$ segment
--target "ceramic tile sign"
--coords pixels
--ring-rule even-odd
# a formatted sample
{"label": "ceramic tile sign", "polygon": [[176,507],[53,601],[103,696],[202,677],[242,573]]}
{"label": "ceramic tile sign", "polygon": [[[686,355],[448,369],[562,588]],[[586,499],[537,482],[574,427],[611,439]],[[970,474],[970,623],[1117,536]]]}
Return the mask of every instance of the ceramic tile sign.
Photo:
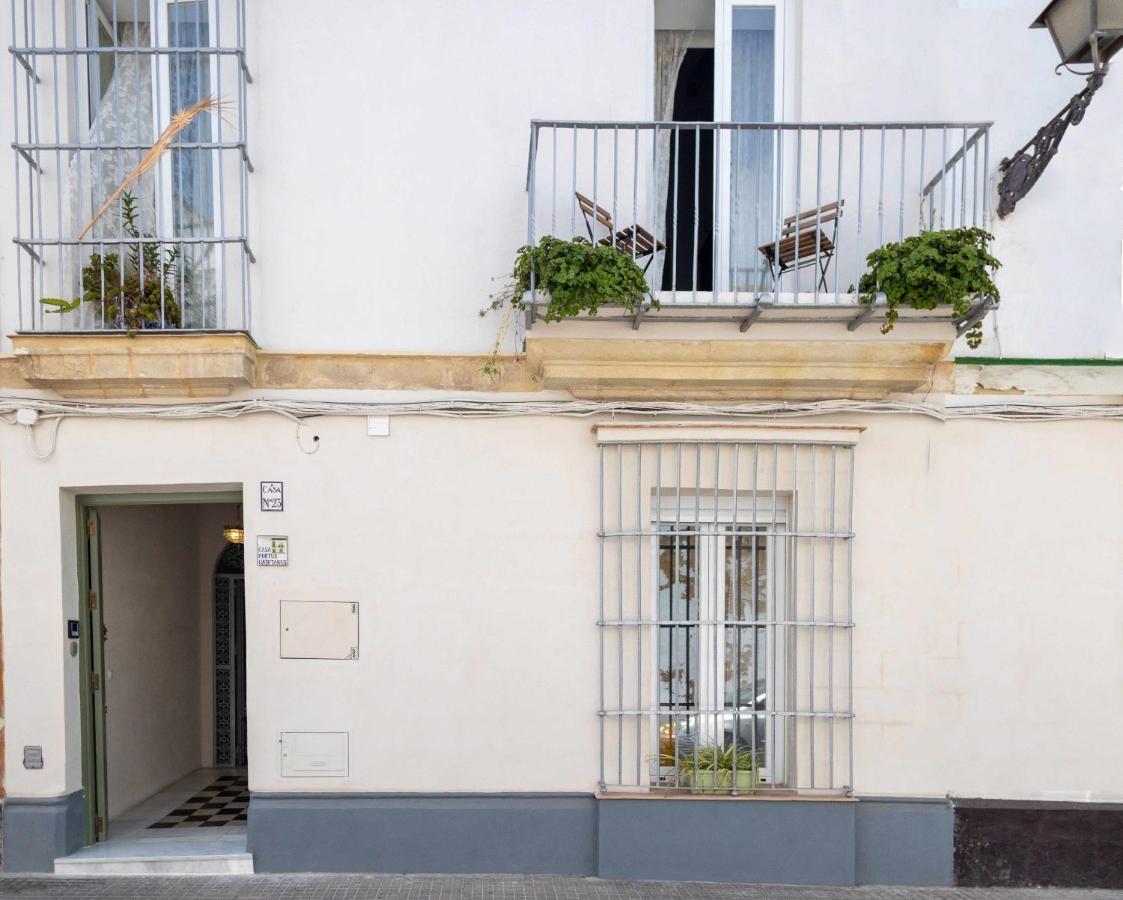
{"label": "ceramic tile sign", "polygon": [[276,535],[257,535],[257,566],[283,567],[288,565],[288,537]]}
{"label": "ceramic tile sign", "polygon": [[260,509],[264,512],[283,511],[284,507],[283,496],[283,482],[277,481],[262,481],[260,484]]}

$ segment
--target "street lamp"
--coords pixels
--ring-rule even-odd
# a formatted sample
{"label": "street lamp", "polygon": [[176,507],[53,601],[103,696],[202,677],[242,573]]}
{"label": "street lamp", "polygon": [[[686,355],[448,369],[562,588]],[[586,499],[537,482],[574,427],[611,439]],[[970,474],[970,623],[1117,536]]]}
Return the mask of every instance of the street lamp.
{"label": "street lamp", "polygon": [[1053,0],[1032,24],[1033,28],[1047,27],[1061,57],[1058,68],[1081,64],[1091,64],[1084,89],[1075,96],[1013,156],[1002,160],[999,167],[1002,178],[998,187],[999,196],[998,215],[1003,218],[1011,213],[1019,200],[1029,192],[1057,151],[1061,140],[1070,125],[1079,125],[1093,95],[1103,83],[1110,58],[1123,47],[1123,0]]}
{"label": "street lamp", "polygon": [[1096,69],[1105,68],[1109,58],[1123,46],[1123,0],[1054,0],[1036,19],[1031,28],[1047,27],[1055,43],[1063,65],[1084,64],[1091,63]]}

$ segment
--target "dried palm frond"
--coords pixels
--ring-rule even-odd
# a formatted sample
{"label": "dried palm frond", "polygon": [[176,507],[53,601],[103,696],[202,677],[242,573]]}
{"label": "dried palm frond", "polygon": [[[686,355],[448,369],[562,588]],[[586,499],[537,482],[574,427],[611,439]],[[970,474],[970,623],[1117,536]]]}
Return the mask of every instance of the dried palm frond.
{"label": "dried palm frond", "polygon": [[171,148],[177,136],[199,115],[206,112],[222,112],[224,102],[212,95],[208,95],[190,106],[175,113],[156,141],[121,183],[97,211],[78,235],[79,241],[89,233],[93,226],[106,211],[147,172],[154,168],[164,153]]}

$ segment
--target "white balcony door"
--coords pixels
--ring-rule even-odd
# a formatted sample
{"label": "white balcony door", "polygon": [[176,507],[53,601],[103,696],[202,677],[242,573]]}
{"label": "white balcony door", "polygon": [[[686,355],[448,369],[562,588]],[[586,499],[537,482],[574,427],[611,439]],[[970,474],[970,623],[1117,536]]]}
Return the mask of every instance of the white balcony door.
{"label": "white balcony door", "polygon": [[[715,296],[720,292],[759,292],[771,290],[772,281],[768,266],[758,248],[774,239],[775,221],[776,167],[780,139],[774,130],[743,128],[724,132],[717,148],[717,200],[719,213],[718,266],[715,275]],[[749,2],[745,0],[715,0],[715,111],[717,120],[736,123],[769,123],[783,119],[785,43],[784,24],[786,10],[782,0],[771,2]]]}

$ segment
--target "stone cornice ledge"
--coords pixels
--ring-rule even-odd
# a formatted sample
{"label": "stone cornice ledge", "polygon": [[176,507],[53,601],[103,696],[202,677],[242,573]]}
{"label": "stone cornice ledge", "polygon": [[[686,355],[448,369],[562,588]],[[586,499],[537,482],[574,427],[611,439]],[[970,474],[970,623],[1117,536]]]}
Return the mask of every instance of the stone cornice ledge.
{"label": "stone cornice ledge", "polygon": [[11,335],[13,353],[21,378],[34,388],[51,390],[68,399],[110,399],[222,397],[239,388],[252,387],[255,382],[257,345],[247,334],[239,332],[185,333],[146,332],[109,334],[65,334],[51,333]]}
{"label": "stone cornice ledge", "polygon": [[874,399],[921,390],[946,390],[952,364],[945,362],[951,347],[951,341],[892,341],[706,340],[702,341],[530,338],[526,348],[531,374],[540,377],[545,390],[567,390],[580,399],[638,399],[727,400],[758,399],[799,400],[830,399]]}
{"label": "stone cornice ledge", "polygon": [[521,355],[503,354],[498,360],[499,374],[492,379],[481,371],[491,356],[466,354],[305,353],[264,352],[258,354],[257,387],[275,389],[321,389],[442,390],[487,392],[540,392],[541,386],[529,377],[525,360]]}
{"label": "stone cornice ledge", "polygon": [[700,340],[637,340],[530,337],[526,355],[504,355],[500,361],[501,376],[492,380],[480,372],[487,355],[295,353],[261,351],[246,333],[148,333],[132,334],[20,334],[12,336],[13,354],[0,360],[0,388],[28,387],[52,391],[68,399],[161,399],[222,397],[243,389],[432,389],[491,392],[564,390],[581,399],[741,400],[878,399],[893,393],[952,391],[954,364],[945,360],[950,341]]}

